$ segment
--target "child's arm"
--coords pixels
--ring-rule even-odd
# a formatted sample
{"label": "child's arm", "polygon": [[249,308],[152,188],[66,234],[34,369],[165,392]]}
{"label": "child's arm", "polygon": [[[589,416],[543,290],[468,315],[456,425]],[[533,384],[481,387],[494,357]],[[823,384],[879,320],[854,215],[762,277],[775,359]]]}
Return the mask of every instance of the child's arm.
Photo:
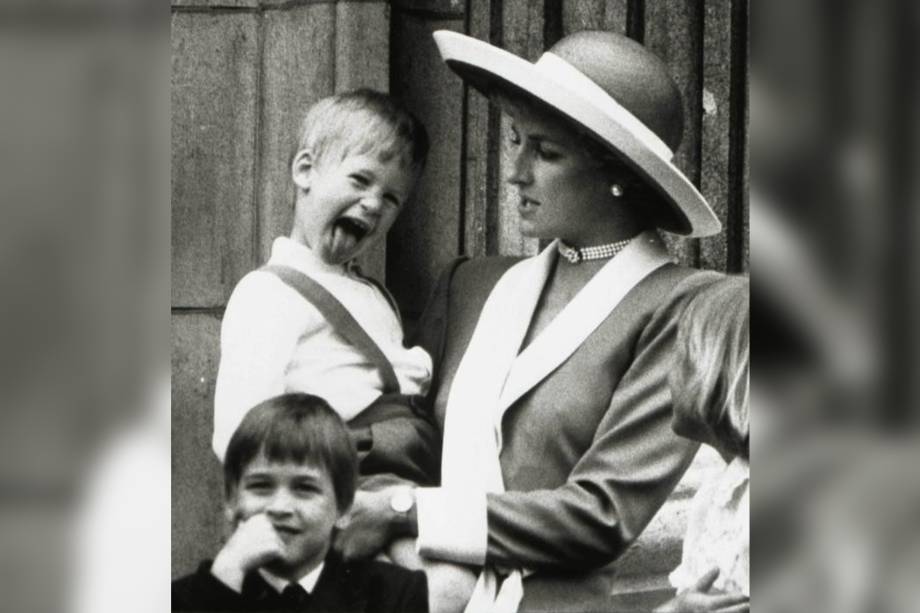
{"label": "child's arm", "polygon": [[234,533],[211,563],[204,562],[195,573],[173,582],[171,591],[172,609],[176,611],[239,611],[253,610],[242,593],[243,580],[247,573],[279,555],[281,551],[281,542],[267,518],[261,514],[238,524]]}
{"label": "child's arm", "polygon": [[259,513],[238,524],[233,534],[217,555],[211,567],[211,574],[236,592],[241,592],[243,581],[247,573],[283,555],[284,545],[267,516],[263,513]]}
{"label": "child's arm", "polygon": [[222,459],[231,435],[251,407],[266,399],[284,392],[284,375],[299,338],[310,326],[309,316],[316,313],[304,307],[302,298],[285,286],[276,278],[266,273],[254,272],[243,278],[234,290],[226,308],[221,329],[221,354],[215,390],[213,447],[218,457]]}

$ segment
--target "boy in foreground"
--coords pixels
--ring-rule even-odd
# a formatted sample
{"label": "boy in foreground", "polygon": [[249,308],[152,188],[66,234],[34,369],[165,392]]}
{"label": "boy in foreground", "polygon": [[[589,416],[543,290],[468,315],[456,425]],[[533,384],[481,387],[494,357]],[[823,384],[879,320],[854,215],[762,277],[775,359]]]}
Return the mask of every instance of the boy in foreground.
{"label": "boy in foreground", "polygon": [[335,523],[352,504],[357,478],[357,457],[347,429],[339,416],[320,397],[297,393],[274,397],[252,408],[230,439],[224,463],[226,510],[234,531],[213,560],[203,561],[195,573],[172,583],[172,607],[174,611],[225,611],[408,612],[427,611],[427,592],[424,574],[373,561],[345,562],[330,548]]}

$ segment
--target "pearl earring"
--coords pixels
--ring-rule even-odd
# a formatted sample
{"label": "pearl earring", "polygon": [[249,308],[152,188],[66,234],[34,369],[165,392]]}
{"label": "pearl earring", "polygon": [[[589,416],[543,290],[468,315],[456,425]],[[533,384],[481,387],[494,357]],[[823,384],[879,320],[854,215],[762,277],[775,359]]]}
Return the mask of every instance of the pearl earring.
{"label": "pearl earring", "polygon": [[623,196],[624,192],[623,188],[619,184],[613,183],[610,189],[611,194],[616,198],[619,198]]}

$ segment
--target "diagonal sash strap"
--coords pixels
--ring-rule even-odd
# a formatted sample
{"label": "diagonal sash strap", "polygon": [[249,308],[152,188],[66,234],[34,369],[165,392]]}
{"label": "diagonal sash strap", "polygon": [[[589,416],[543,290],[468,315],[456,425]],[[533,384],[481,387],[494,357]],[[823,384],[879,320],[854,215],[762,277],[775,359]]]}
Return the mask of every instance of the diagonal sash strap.
{"label": "diagonal sash strap", "polygon": [[273,274],[298,293],[318,310],[340,335],[365,354],[378,369],[384,384],[384,394],[399,393],[400,389],[399,383],[392,365],[380,348],[335,296],[320,284],[296,269],[286,266],[273,264],[264,266],[260,270]]}
{"label": "diagonal sash strap", "polygon": [[359,266],[355,264],[350,268],[350,272],[354,275],[358,277],[363,281],[377,288],[381,294],[385,297],[402,325],[401,313],[395,299],[389,290],[380,282],[374,278],[364,274]]}

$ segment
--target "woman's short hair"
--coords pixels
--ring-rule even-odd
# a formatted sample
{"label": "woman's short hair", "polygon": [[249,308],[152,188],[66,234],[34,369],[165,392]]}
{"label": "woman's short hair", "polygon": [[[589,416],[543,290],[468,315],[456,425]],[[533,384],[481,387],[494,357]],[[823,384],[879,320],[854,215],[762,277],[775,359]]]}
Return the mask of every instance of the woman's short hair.
{"label": "woman's short hair", "polygon": [[749,453],[749,374],[750,352],[750,306],[749,279],[745,276],[724,276],[696,292],[685,305],[678,323],[676,362],[671,374],[671,385],[674,410],[681,412],[681,416],[707,428],[725,449],[747,458]]}
{"label": "woman's short hair", "polygon": [[224,462],[225,491],[228,501],[235,493],[246,467],[261,454],[270,462],[289,462],[315,465],[327,471],[332,482],[339,511],[343,512],[351,506],[356,488],[357,472],[357,455],[346,425],[323,398],[303,393],[289,393],[270,398],[250,409],[230,439]]}
{"label": "woman's short hair", "polygon": [[321,99],[311,107],[302,121],[298,146],[298,150],[309,149],[318,164],[328,156],[340,161],[350,155],[376,154],[383,160],[398,159],[417,174],[423,169],[429,149],[429,138],[424,125],[406,108],[390,95],[365,88],[338,94]]}

